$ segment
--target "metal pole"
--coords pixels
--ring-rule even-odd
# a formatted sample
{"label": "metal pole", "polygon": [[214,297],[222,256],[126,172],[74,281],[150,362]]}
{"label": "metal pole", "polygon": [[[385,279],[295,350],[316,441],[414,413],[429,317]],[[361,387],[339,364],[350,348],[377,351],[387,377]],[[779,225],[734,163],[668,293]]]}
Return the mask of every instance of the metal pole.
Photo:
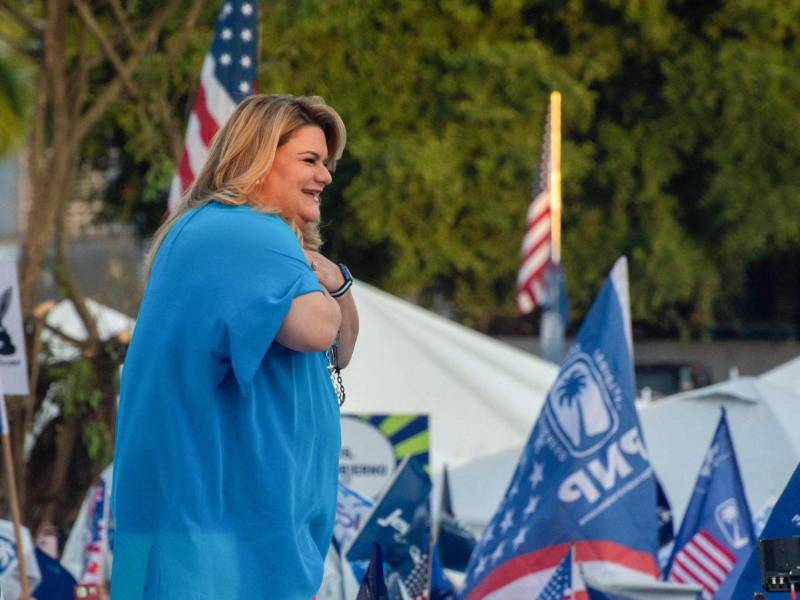
{"label": "metal pole", "polygon": [[552,237],[551,260],[556,265],[560,265],[561,259],[561,222],[562,206],[561,183],[561,145],[562,141],[561,124],[561,93],[555,90],[550,96],[551,125],[550,130],[550,176],[549,187],[551,195],[551,225]]}

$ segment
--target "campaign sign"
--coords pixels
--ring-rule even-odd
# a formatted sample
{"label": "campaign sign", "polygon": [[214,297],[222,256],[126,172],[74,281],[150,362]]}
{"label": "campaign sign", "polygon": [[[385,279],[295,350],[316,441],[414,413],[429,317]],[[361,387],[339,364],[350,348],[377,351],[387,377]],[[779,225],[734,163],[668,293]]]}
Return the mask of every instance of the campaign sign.
{"label": "campaign sign", "polygon": [[392,476],[398,463],[407,456],[413,456],[427,469],[429,444],[428,416],[417,414],[344,414],[341,420],[342,441],[339,465],[339,481],[350,489],[370,500],[374,500]]}
{"label": "campaign sign", "polygon": [[16,263],[12,260],[0,260],[0,380],[5,393],[11,395],[25,395],[29,393],[26,358],[25,343],[20,304]]}

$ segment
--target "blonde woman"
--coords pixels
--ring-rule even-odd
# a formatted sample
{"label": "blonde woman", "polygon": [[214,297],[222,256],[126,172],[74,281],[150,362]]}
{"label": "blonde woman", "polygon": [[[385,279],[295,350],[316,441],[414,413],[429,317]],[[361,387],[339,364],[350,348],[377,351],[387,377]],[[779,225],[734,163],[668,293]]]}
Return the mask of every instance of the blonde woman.
{"label": "blonde woman", "polygon": [[157,233],[149,259],[149,278],[123,373],[116,442],[113,506],[116,522],[112,599],[185,600],[268,599],[309,600],[319,587],[334,521],[340,441],[338,402],[329,376],[328,348],[337,340],[339,367],[350,361],[357,334],[358,320],[347,271],[319,253],[320,198],[345,145],[345,128],[338,114],[319,98],[257,95],[244,100],[215,138],[207,161],[179,211]]}

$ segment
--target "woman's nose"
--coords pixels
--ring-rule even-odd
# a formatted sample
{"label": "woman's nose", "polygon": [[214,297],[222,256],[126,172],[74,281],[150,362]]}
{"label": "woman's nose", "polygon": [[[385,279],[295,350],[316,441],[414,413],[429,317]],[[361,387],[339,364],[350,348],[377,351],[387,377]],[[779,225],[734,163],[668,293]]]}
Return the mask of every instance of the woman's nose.
{"label": "woman's nose", "polygon": [[329,170],[324,165],[317,171],[317,180],[325,184],[326,185],[332,182],[332,176]]}

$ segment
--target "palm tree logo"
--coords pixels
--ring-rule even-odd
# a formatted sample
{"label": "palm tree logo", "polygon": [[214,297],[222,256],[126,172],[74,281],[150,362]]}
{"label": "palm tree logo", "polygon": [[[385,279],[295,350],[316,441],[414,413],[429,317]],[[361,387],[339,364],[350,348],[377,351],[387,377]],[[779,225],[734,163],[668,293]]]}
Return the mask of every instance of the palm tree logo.
{"label": "palm tree logo", "polygon": [[745,546],[749,543],[749,538],[743,530],[738,506],[736,502],[732,497],[717,506],[715,510],[717,522],[731,546],[735,549],[739,549]]}
{"label": "palm tree logo", "polygon": [[12,564],[16,559],[16,545],[14,541],[4,536],[0,536],[0,573],[4,573]]}
{"label": "palm tree logo", "polygon": [[570,415],[569,422],[571,426],[565,427],[566,432],[575,446],[579,446],[584,428],[583,416],[579,401],[581,395],[586,387],[587,383],[585,374],[580,372],[576,369],[574,370],[560,382],[556,390],[556,401],[561,409],[560,413],[563,415]]}
{"label": "palm tree logo", "polygon": [[552,424],[557,435],[570,453],[576,456],[585,456],[596,450],[615,433],[618,421],[602,378],[594,368],[591,359],[584,355],[579,355],[571,364],[564,367],[551,393],[547,406],[548,418],[552,418]]}

